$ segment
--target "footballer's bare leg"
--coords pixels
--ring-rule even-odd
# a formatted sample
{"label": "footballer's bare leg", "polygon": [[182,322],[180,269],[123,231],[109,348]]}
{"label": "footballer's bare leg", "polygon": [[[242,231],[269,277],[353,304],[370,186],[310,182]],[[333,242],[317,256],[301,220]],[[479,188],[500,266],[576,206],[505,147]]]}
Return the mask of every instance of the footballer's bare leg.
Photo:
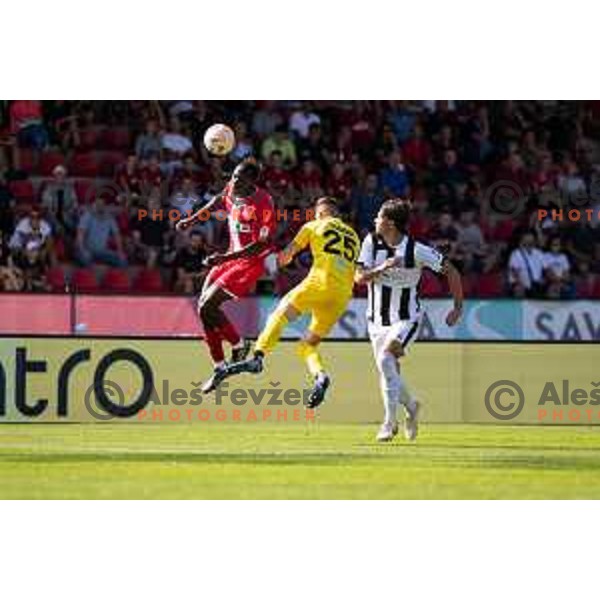
{"label": "footballer's bare leg", "polygon": [[206,381],[202,387],[202,393],[211,393],[227,376],[227,370],[223,348],[223,339],[219,330],[227,320],[221,308],[223,302],[230,300],[231,296],[228,292],[217,285],[213,285],[207,287],[202,293],[198,302],[198,315],[204,329],[206,342],[208,346],[210,354],[214,364],[214,371],[211,377]]}

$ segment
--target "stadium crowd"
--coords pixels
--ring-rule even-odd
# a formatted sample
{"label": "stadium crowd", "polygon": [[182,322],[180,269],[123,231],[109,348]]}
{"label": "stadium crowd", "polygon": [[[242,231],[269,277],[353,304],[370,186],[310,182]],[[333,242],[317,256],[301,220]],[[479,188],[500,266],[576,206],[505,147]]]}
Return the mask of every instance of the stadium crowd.
{"label": "stadium crowd", "polygon": [[[235,162],[252,154],[264,164],[263,181],[281,210],[307,209],[320,194],[334,195],[362,237],[372,226],[373,219],[386,197],[409,196],[413,204],[411,234],[439,246],[462,271],[467,297],[600,298],[600,229],[597,216],[600,209],[600,102],[549,101],[87,101],[4,101],[0,102],[0,289],[8,291],[90,291],[191,293],[198,290],[205,272],[202,258],[228,244],[225,224],[213,218],[188,232],[175,232],[172,211],[184,212],[200,207],[221,189]],[[236,132],[237,146],[226,160],[209,156],[202,144],[204,130],[215,122],[229,123]],[[311,257],[303,257],[281,274],[270,269],[256,292],[282,294],[305,275]],[[303,222],[280,218],[277,242],[282,245],[289,241]],[[440,279],[432,276],[423,281],[423,293],[431,298],[447,294]],[[594,208],[593,218],[568,219],[568,208]],[[548,208],[548,217],[539,221],[538,208]]]}

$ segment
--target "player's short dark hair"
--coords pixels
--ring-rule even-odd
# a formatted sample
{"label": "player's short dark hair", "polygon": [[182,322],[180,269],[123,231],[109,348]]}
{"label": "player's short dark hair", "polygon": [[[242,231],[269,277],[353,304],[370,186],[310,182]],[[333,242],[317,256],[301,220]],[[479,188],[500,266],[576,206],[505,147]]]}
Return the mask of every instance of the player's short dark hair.
{"label": "player's short dark hair", "polygon": [[405,233],[407,229],[410,216],[411,206],[409,199],[395,198],[384,202],[381,208],[381,215],[392,221],[397,229],[401,232]]}
{"label": "player's short dark hair", "polygon": [[334,211],[336,214],[340,212],[340,208],[338,200],[336,198],[329,196],[325,196],[318,199],[315,204],[315,208],[322,206],[326,206],[330,209]]}
{"label": "player's short dark hair", "polygon": [[260,178],[261,172],[261,167],[259,163],[253,158],[246,158],[237,165],[236,170],[239,176],[250,183],[256,184]]}

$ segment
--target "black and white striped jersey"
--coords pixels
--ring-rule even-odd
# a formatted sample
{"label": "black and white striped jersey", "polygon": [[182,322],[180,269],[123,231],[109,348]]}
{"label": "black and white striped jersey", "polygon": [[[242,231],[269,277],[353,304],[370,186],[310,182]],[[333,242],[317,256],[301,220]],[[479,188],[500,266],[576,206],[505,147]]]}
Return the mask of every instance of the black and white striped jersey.
{"label": "black and white striped jersey", "polygon": [[418,295],[418,287],[421,276],[422,269],[426,267],[436,272],[442,272],[444,258],[442,254],[430,246],[417,242],[411,236],[405,236],[396,247],[388,246],[382,238],[375,233],[371,233],[363,241],[358,263],[365,268],[370,269],[380,265],[388,258],[402,257],[402,265],[386,271],[368,284],[368,302],[367,317],[374,325],[387,326],[405,320],[417,320],[420,315],[420,305]]}

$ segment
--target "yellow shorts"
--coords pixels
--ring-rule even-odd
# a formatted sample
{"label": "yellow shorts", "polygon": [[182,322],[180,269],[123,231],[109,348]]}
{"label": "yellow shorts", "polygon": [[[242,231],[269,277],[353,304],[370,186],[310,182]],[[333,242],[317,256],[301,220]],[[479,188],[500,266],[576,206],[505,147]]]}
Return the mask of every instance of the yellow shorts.
{"label": "yellow shorts", "polygon": [[311,321],[308,330],[322,338],[326,336],[345,311],[351,297],[346,294],[341,296],[334,291],[329,291],[311,284],[301,283],[284,297],[283,303],[292,305],[300,314],[311,313]]}

